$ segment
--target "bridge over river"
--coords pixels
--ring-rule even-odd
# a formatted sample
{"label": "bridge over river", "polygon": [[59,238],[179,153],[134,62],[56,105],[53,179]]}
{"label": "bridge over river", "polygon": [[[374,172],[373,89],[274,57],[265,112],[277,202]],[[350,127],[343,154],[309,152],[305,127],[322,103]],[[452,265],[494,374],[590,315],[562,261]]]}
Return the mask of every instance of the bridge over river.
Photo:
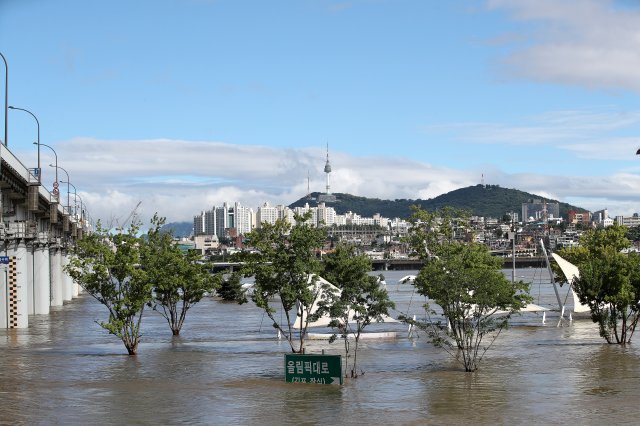
{"label": "bridge over river", "polygon": [[62,270],[69,261],[69,250],[88,228],[83,215],[70,205],[68,195],[66,207],[60,204],[59,195],[50,192],[41,185],[39,168],[29,169],[4,145],[0,144],[0,308],[0,328],[28,328],[30,314],[49,314],[51,306],[61,306],[79,294],[79,286]]}
{"label": "bridge over river", "polygon": [[[424,263],[421,259],[378,259],[376,260],[372,260],[374,270],[420,270]],[[518,268],[539,267],[545,265],[545,259],[541,256],[535,256],[531,257],[515,257],[515,267]],[[513,264],[513,258],[504,258],[503,268],[508,269],[512,268]]]}
{"label": "bridge over river", "polygon": [[[377,271],[396,270],[420,270],[425,262],[419,259],[374,259],[372,262],[373,269]],[[538,267],[545,266],[545,259],[541,256],[535,256],[531,257],[515,257],[515,268],[521,268]],[[213,267],[214,271],[220,271],[225,270],[232,271],[242,265],[237,262],[216,262]],[[504,258],[503,269],[511,269],[514,263],[512,258]]]}

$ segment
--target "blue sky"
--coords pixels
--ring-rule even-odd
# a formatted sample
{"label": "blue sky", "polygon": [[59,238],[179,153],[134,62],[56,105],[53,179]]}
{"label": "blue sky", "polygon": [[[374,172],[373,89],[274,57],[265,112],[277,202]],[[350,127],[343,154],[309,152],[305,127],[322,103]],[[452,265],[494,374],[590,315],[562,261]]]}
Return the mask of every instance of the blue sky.
{"label": "blue sky", "polygon": [[[94,218],[109,222],[126,216],[139,201],[143,219],[157,211],[171,221],[185,220],[226,200],[256,208],[264,202],[289,204],[307,193],[307,175],[313,192],[323,190],[325,147],[330,146],[332,191],[379,198],[431,198],[456,189],[484,182],[543,195],[593,210],[608,208],[612,215],[629,215],[640,210],[640,158],[634,154],[640,146],[640,53],[640,4],[632,1],[582,0],[496,0],[478,1],[392,0],[292,0],[288,1],[190,0],[83,1],[79,0],[0,0],[0,49],[9,63],[9,104],[32,111],[40,121],[42,142],[53,147]],[[9,149],[31,168],[37,163],[34,120],[22,111],[9,111]],[[52,152],[42,146],[43,182],[50,186],[54,179]]]}

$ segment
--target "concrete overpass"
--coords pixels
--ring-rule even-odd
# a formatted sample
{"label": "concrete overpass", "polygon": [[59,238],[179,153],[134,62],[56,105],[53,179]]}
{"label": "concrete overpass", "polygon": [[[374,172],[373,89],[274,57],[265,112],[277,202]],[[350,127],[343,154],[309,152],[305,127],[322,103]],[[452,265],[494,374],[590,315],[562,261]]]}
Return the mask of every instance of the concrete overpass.
{"label": "concrete overpass", "polygon": [[[373,270],[420,270],[424,264],[424,261],[419,259],[376,259],[372,261]],[[535,256],[531,257],[515,257],[515,267],[518,268],[541,267],[545,267],[545,258],[542,256]],[[513,261],[512,258],[503,258],[503,269],[511,269],[513,265]]]}
{"label": "concrete overpass", "polygon": [[79,294],[79,287],[62,269],[69,261],[69,250],[88,228],[86,221],[68,206],[62,206],[59,202],[59,198],[43,187],[39,179],[40,171],[36,169],[30,169],[23,165],[5,145],[0,145],[0,328],[28,328],[30,315],[50,314],[50,307],[60,306]]}

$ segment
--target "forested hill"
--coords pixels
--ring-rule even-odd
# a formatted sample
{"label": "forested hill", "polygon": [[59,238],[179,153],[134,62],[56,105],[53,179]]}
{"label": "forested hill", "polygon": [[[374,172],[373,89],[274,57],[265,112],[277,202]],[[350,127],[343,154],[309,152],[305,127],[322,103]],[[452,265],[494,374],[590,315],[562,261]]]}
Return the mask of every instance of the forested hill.
{"label": "forested hill", "polygon": [[[496,185],[478,185],[469,187],[458,189],[431,199],[425,200],[418,199],[414,200],[408,199],[385,200],[373,198],[368,198],[340,193],[334,193],[338,201],[328,204],[334,208],[339,215],[351,211],[365,217],[370,217],[377,213],[388,218],[408,218],[411,213],[410,205],[418,205],[425,209],[432,211],[446,207],[463,208],[468,210],[474,215],[501,219],[506,212],[514,212],[521,213],[521,204],[532,200],[545,200],[549,202],[558,202],[540,196],[513,189],[502,188]],[[193,222],[176,222],[167,224],[162,229],[166,231],[171,230],[176,237],[188,237],[192,232]],[[309,198],[304,197],[289,205],[291,208],[305,205],[307,203],[313,207],[317,206],[316,199],[320,193],[312,193]],[[564,203],[560,203],[560,215],[566,218],[568,210],[572,209],[581,212],[586,210]]]}
{"label": "forested hill", "polygon": [[173,236],[178,238],[185,237],[189,237],[193,232],[193,222],[174,222],[170,223],[166,223],[161,229],[163,232],[172,232]]}
{"label": "forested hill", "polygon": [[[432,211],[446,207],[463,208],[478,216],[491,217],[500,219],[507,212],[521,213],[522,205],[530,200],[545,200],[549,202],[558,202],[541,196],[514,189],[503,188],[496,185],[477,185],[455,190],[431,199],[425,200],[417,199],[413,200],[409,199],[384,200],[380,199],[360,197],[348,194],[334,193],[338,201],[326,204],[335,209],[339,215],[351,211],[365,217],[369,217],[376,213],[389,218],[408,218],[411,213],[410,205],[418,205],[427,210]],[[319,193],[313,193],[308,197],[301,198],[288,207],[304,206],[306,202],[312,207],[317,205],[316,201]],[[584,211],[586,209],[559,202],[561,216],[566,218],[569,210]]]}

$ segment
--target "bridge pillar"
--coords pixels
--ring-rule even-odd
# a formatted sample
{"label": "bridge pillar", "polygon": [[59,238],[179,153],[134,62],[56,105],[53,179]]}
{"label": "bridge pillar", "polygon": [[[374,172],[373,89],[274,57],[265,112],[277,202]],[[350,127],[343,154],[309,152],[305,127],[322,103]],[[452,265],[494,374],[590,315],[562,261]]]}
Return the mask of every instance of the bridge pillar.
{"label": "bridge pillar", "polygon": [[3,269],[7,272],[2,274],[3,292],[2,303],[3,307],[2,311],[3,317],[0,322],[5,328],[28,328],[28,312],[29,308],[27,282],[27,249],[24,240],[14,240],[9,243],[7,247],[7,254],[9,258],[9,264]]}
{"label": "bridge pillar", "polygon": [[[78,283],[74,281],[72,277],[70,275],[66,275],[72,284],[72,291],[73,297],[77,297],[81,294],[82,289]],[[65,266],[70,264],[70,262],[71,258],[69,253],[68,252],[65,258]]]}
{"label": "bridge pillar", "polygon": [[8,265],[3,264],[0,270],[0,329],[5,329],[9,327],[7,322],[8,316],[7,314],[9,305],[8,300],[8,294],[9,289],[8,284]]}
{"label": "bridge pillar", "polygon": [[69,301],[73,299],[74,295],[74,283],[71,277],[65,272],[63,268],[69,263],[68,254],[65,250],[61,252],[60,267],[60,272],[64,290],[63,295],[65,301]]}
{"label": "bridge pillar", "polygon": [[33,282],[34,296],[33,300],[34,310],[34,314],[49,314],[51,301],[50,286],[50,273],[49,248],[45,245],[36,245],[33,250]]}
{"label": "bridge pillar", "polygon": [[66,254],[64,250],[60,250],[57,258],[58,278],[62,287],[62,301],[67,302],[73,298],[73,292],[70,284],[68,280],[66,275],[62,269],[64,265],[64,259]]}
{"label": "bridge pillar", "polygon": [[63,306],[63,286],[61,278],[61,265],[60,261],[61,257],[61,249],[57,247],[50,250],[50,269],[51,291],[51,306]]}
{"label": "bridge pillar", "polygon": [[27,279],[26,278],[27,288],[28,312],[29,316],[34,314],[35,296],[34,266],[34,257],[33,255],[34,245],[31,243],[27,245],[27,254],[26,259],[27,263],[26,267]]}

